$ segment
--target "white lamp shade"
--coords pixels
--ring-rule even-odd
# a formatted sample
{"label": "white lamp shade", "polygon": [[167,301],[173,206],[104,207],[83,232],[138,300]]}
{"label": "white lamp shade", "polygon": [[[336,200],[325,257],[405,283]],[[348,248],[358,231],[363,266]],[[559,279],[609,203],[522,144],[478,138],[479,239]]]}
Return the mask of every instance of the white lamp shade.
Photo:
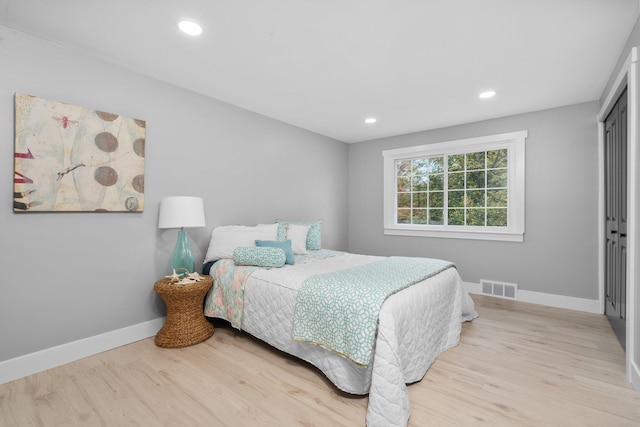
{"label": "white lamp shade", "polygon": [[161,200],[159,217],[158,228],[162,229],[167,228],[174,228],[205,227],[206,225],[202,198],[197,197],[177,196],[166,197]]}

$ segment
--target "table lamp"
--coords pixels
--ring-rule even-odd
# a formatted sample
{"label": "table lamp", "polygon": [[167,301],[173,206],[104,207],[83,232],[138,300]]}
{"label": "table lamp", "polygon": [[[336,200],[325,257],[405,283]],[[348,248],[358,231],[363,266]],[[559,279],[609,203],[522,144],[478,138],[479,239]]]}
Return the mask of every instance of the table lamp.
{"label": "table lamp", "polygon": [[206,225],[202,198],[197,197],[177,196],[166,197],[161,200],[158,227],[160,229],[175,228],[179,228],[177,243],[173,252],[171,259],[171,268],[176,270],[182,267],[192,274],[195,270],[195,264],[185,228],[194,227],[205,227]]}

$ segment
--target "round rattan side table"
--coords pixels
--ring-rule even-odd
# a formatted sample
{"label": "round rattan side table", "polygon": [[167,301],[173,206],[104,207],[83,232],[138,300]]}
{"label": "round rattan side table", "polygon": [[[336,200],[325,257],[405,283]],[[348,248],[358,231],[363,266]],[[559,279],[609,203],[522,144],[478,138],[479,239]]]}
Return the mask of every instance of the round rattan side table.
{"label": "round rattan side table", "polygon": [[203,300],[205,295],[212,285],[212,276],[202,276],[204,280],[189,284],[181,285],[173,283],[167,278],[159,280],[154,284],[154,291],[165,301],[167,313],[166,321],[155,337],[155,344],[161,347],[174,348],[190,346],[204,341],[214,334],[214,326],[204,317]]}

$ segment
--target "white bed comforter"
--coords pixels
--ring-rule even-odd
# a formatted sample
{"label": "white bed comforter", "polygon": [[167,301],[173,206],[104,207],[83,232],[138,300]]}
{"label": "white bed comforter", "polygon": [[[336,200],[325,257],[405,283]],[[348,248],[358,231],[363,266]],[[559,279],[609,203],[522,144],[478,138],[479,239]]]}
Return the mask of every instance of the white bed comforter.
{"label": "white bed comforter", "polygon": [[384,303],[381,309],[373,360],[369,366],[362,367],[322,347],[292,340],[293,320],[297,291],[306,278],[310,276],[365,264],[380,259],[378,257],[342,253],[344,254],[310,263],[290,266],[281,269],[259,270],[252,273],[245,284],[242,329],[260,339],[281,350],[304,360],[319,368],[339,389],[352,394],[370,394],[365,424],[370,427],[387,426],[406,426],[410,413],[409,395],[405,385],[421,380],[429,367],[441,352],[458,344],[462,322],[476,317],[473,302],[462,286],[462,281],[456,269],[450,268],[426,280],[390,296]]}

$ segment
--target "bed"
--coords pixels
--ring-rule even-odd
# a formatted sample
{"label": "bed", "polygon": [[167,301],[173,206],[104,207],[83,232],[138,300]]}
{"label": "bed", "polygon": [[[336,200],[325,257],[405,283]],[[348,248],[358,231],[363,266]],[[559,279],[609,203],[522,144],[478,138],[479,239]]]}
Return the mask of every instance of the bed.
{"label": "bed", "polygon": [[[240,265],[228,256],[206,264],[205,272],[213,275],[214,283],[205,300],[205,316],[228,320],[231,325],[252,335],[278,349],[315,365],[339,390],[358,395],[370,394],[365,421],[367,426],[406,426],[410,415],[410,403],[406,385],[421,380],[438,355],[459,343],[462,322],[471,320],[477,316],[471,299],[463,288],[461,279],[454,265],[443,264],[439,270],[425,279],[394,292],[383,300],[380,306],[370,358],[358,359],[352,354],[333,348],[321,342],[293,337],[300,325],[298,300],[310,280],[318,278],[381,265],[388,258],[354,254],[324,249],[311,245],[312,249],[294,255],[292,264],[285,264],[276,268],[264,268],[254,265]],[[232,246],[245,243],[233,242]],[[283,237],[295,237],[291,233]]]}

